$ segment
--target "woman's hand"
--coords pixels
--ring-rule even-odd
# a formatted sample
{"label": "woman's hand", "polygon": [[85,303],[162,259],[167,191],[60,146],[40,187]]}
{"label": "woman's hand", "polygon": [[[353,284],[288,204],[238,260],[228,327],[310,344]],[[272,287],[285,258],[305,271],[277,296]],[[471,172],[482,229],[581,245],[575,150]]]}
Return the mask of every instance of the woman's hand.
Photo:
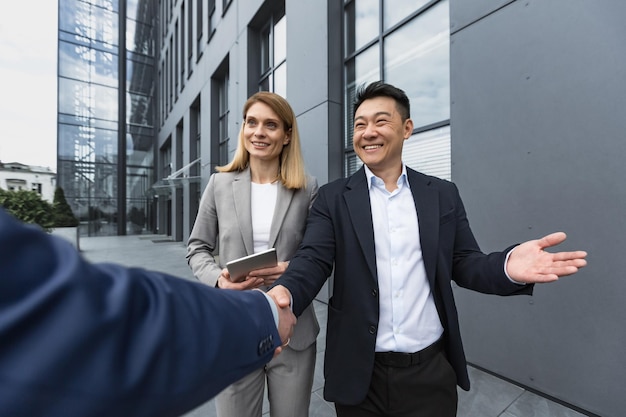
{"label": "woman's hand", "polygon": [[253,277],[249,275],[246,278],[246,279],[240,282],[232,282],[228,271],[225,267],[221,272],[218,278],[218,287],[223,289],[242,290],[247,290],[257,288],[264,284],[263,278],[259,277]]}
{"label": "woman's hand", "polygon": [[264,268],[251,271],[247,277],[247,279],[263,279],[263,285],[268,286],[274,283],[286,270],[289,264],[288,260],[287,262],[280,262],[274,267],[268,268]]}

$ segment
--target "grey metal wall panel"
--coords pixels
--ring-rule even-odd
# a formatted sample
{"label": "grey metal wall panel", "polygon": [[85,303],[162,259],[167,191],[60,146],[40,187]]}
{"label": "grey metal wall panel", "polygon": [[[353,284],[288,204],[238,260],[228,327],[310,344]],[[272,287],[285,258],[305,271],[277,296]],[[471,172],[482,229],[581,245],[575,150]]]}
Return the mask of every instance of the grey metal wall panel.
{"label": "grey metal wall panel", "polygon": [[340,83],[342,59],[340,44],[341,13],[336,1],[318,2],[302,2],[298,0],[286,0],[287,30],[287,68],[288,78],[287,97],[298,117],[307,167],[318,179],[320,185],[337,177],[336,173],[341,171],[342,162],[331,149],[338,143],[342,143],[341,106],[342,89],[337,87]]}
{"label": "grey metal wall panel", "polygon": [[626,331],[624,326],[626,289],[624,248],[626,244],[626,165],[623,161],[626,151],[624,107],[626,103],[626,55],[622,53],[626,34],[626,1],[591,2],[583,0],[515,1],[492,13],[486,10],[483,2],[451,1],[451,15],[471,23],[451,36],[451,91],[452,179],[459,185],[475,235],[485,251],[501,250],[509,244],[538,237],[556,230],[565,230],[570,238],[559,250],[586,249],[589,253],[589,266],[573,277],[536,288],[534,297],[498,298],[455,289],[468,361],[558,399],[603,416],[621,416],[626,408],[624,389]]}
{"label": "grey metal wall panel", "polygon": [[326,6],[323,2],[315,3],[286,0],[287,28],[287,70],[288,82],[287,97],[297,116],[298,122],[307,169],[322,184],[328,181],[328,165],[327,161],[328,143],[328,129],[326,109],[328,105],[328,76],[327,67],[328,47],[326,39]]}
{"label": "grey metal wall panel", "polygon": [[475,22],[515,1],[516,0],[485,0],[459,1],[451,0],[450,17],[450,24],[451,34]]}
{"label": "grey metal wall panel", "polygon": [[328,100],[328,80],[327,61],[328,51],[326,6],[324,2],[303,2],[296,0],[286,0],[287,29],[287,44],[288,98],[293,108],[298,114],[304,111],[315,107]]}
{"label": "grey metal wall panel", "polygon": [[325,184],[328,180],[328,135],[325,133],[328,132],[328,103],[325,103],[297,116],[299,130],[301,135],[302,149],[305,160],[307,172],[316,177],[320,185]]}

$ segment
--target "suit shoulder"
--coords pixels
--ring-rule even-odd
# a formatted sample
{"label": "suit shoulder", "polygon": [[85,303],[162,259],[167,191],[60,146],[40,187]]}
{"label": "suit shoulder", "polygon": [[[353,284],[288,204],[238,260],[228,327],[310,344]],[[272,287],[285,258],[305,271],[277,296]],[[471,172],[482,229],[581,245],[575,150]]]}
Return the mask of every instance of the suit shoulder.
{"label": "suit shoulder", "polygon": [[242,176],[242,172],[216,172],[210,175],[209,181],[209,185],[213,185],[216,189],[220,189],[223,187],[228,187],[235,181]]}
{"label": "suit shoulder", "polygon": [[336,179],[325,184],[320,187],[320,192],[331,193],[340,190],[344,189],[350,178],[350,177],[346,178],[342,178]]}
{"label": "suit shoulder", "polygon": [[238,172],[214,172],[211,176],[216,183],[232,182],[231,181],[237,176],[241,174]]}

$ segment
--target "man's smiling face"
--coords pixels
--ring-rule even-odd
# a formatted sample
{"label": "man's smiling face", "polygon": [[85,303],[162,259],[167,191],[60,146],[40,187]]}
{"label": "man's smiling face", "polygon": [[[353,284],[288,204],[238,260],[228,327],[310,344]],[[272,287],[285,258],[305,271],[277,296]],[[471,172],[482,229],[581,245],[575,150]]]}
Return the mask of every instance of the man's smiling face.
{"label": "man's smiling face", "polygon": [[413,128],[411,119],[402,120],[401,114],[397,110],[396,101],[392,98],[383,96],[365,100],[356,110],[354,120],[353,147],[358,157],[378,176],[383,177],[384,173],[392,170],[396,171],[401,167],[403,142],[411,136]]}

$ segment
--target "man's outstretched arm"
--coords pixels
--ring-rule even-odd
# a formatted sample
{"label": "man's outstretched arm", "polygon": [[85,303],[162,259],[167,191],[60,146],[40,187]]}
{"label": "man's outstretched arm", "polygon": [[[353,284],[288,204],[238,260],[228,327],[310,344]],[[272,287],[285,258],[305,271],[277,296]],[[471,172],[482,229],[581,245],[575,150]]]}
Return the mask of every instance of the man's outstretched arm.
{"label": "man's outstretched arm", "polygon": [[33,227],[24,226],[0,209],[0,374],[0,409],[8,415],[87,416],[98,415],[177,416],[205,402],[228,385],[269,361],[291,333],[295,318],[287,309],[278,307],[279,333],[267,297],[259,291],[237,291],[217,290],[205,285],[141,269],[110,265],[97,265],[86,262],[72,246]]}

